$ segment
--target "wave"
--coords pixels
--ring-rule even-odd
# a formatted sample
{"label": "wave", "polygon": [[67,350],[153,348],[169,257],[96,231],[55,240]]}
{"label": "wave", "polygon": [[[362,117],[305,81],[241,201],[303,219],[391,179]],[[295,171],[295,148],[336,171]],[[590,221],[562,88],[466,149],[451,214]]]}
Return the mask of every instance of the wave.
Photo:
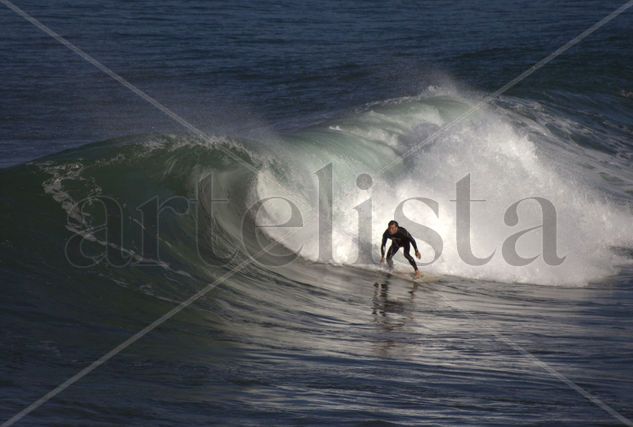
{"label": "wave", "polygon": [[[466,278],[551,285],[578,286],[601,280],[618,272],[619,266],[630,261],[618,248],[633,246],[630,200],[633,181],[629,158],[612,154],[618,138],[601,135],[602,151],[574,141],[586,141],[591,128],[538,102],[507,97],[477,112],[426,145],[427,138],[476,104],[477,99],[433,86],[420,96],[395,99],[365,106],[343,118],[286,135],[270,136],[261,141],[220,137],[204,139],[171,135],[147,135],[126,137],[82,147],[2,171],[4,186],[19,179],[39,191],[8,190],[8,197],[16,202],[7,228],[24,229],[18,224],[35,209],[52,210],[42,197],[56,204],[56,218],[65,217],[63,229],[56,223],[35,224],[31,235],[80,236],[85,240],[82,250],[88,259],[100,259],[106,246],[117,250],[122,265],[136,264],[151,265],[179,284],[155,290],[146,270],[101,268],[104,275],[124,286],[142,286],[145,292],[176,300],[203,282],[213,278],[218,266],[229,267],[265,246],[259,239],[278,242],[301,255],[294,265],[270,267],[278,257],[268,252],[269,261],[252,264],[235,277],[266,277],[309,268],[311,263],[324,261],[338,266],[376,269],[380,237],[399,203],[412,198],[427,198],[437,203],[436,213],[429,204],[411,199],[403,205],[401,223],[417,236],[424,264],[438,256],[438,241],[428,241],[431,228],[441,239],[441,255],[424,270]],[[156,196],[161,203],[177,196],[196,201],[196,209],[173,206],[161,213],[159,251],[148,254],[143,242],[142,207]],[[458,247],[457,184],[469,178],[471,199],[483,201],[470,203],[470,242],[474,256],[482,258],[493,255],[484,265],[468,265]],[[551,266],[543,255],[543,210],[534,200],[524,200],[517,208],[515,225],[507,212],[514,203],[533,196],[549,200],[556,210],[556,255],[565,261]],[[121,205],[122,237],[113,243],[99,225],[105,221],[102,202],[77,203],[99,196],[109,197]],[[511,266],[502,255],[503,243],[516,232],[536,227],[516,240],[517,254],[536,259],[524,266]],[[41,262],[49,251],[59,251],[59,240],[51,239],[41,251]],[[259,226],[258,232],[244,236],[245,217]],[[324,187],[331,169],[332,193],[331,212]],[[11,256],[18,257],[30,252],[28,242]],[[301,219],[294,227],[283,226],[298,213]],[[248,209],[267,197],[257,215]],[[322,257],[330,235],[332,256]],[[331,232],[322,224],[329,213],[332,217]],[[408,264],[396,263],[398,269],[407,270]],[[226,266],[223,261],[238,251]]]}

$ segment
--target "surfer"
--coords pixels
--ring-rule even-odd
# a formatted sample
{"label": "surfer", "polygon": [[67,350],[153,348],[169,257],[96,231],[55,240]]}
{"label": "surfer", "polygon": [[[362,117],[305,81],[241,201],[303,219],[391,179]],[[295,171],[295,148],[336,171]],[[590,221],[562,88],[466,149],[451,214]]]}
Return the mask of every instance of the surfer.
{"label": "surfer", "polygon": [[422,258],[418,250],[416,242],[412,235],[403,227],[399,227],[398,223],[394,219],[388,222],[388,227],[383,234],[381,246],[381,256],[380,263],[383,263],[385,255],[385,248],[387,239],[391,239],[392,242],[387,253],[387,262],[390,270],[393,270],[393,262],[392,258],[399,249],[401,247],[403,247],[404,255],[414,269],[416,279],[421,277],[421,273],[418,269],[417,265],[414,259],[410,254],[410,245],[412,245],[415,251],[415,255],[418,259]]}

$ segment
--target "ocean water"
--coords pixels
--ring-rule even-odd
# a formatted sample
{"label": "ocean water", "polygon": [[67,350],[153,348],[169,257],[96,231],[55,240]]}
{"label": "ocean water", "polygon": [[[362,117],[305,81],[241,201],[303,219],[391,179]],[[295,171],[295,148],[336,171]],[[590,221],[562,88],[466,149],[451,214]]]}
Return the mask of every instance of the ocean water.
{"label": "ocean water", "polygon": [[[0,337],[0,419],[27,425],[633,425],[633,9],[629,9],[500,96],[472,111],[486,97],[625,3],[607,1],[333,2],[26,2],[13,3],[145,93],[143,99],[0,3],[0,220],[1,320]],[[440,280],[420,283],[385,274],[379,265],[381,232],[394,216],[417,237],[423,272]],[[200,291],[200,297],[17,420],[10,418]],[[464,183],[470,194],[467,235],[457,206]],[[509,262],[506,249],[513,236],[524,265]],[[473,257],[490,259],[477,266],[465,259],[463,242],[469,236]],[[401,274],[412,270],[400,253],[394,259]],[[148,96],[170,110],[171,117],[148,101]]]}

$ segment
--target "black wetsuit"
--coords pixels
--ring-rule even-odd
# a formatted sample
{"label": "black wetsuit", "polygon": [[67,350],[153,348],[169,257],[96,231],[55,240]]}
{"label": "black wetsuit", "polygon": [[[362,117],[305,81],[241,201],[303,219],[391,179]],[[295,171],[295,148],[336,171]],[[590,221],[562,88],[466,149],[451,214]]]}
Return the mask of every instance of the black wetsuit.
{"label": "black wetsuit", "polygon": [[416,271],[418,271],[417,265],[410,253],[410,245],[412,245],[416,252],[418,251],[416,241],[406,229],[399,226],[397,232],[393,235],[390,234],[388,228],[383,234],[381,246],[381,256],[384,256],[386,243],[387,239],[391,239],[392,243],[387,253],[387,262],[391,270],[393,267],[393,263],[392,258],[401,246],[403,248],[405,258],[406,258]]}

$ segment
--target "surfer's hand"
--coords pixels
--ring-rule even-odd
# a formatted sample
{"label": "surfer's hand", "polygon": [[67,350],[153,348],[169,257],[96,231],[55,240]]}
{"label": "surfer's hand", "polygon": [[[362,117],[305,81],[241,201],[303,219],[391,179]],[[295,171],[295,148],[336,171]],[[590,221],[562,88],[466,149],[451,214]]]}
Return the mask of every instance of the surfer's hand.
{"label": "surfer's hand", "polygon": [[418,259],[422,258],[421,257],[421,255],[419,251],[415,251],[417,252],[415,254]]}

